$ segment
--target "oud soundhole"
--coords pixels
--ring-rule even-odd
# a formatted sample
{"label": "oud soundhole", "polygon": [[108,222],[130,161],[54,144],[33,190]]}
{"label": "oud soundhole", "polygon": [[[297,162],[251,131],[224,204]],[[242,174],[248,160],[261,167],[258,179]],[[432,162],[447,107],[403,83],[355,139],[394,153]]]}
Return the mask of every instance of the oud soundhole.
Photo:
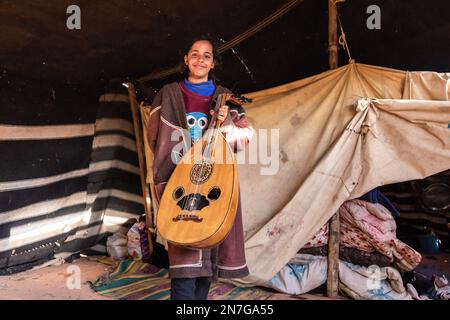
{"label": "oud soundhole", "polygon": [[209,206],[209,202],[207,198],[205,196],[198,193],[194,193],[196,194],[189,194],[182,197],[177,203],[181,210],[185,210],[190,212],[198,210],[199,211],[208,206]]}
{"label": "oud soundhole", "polygon": [[193,184],[197,184],[198,185],[203,183],[209,179],[213,171],[213,163],[212,163],[203,162],[199,164],[195,164],[192,168],[190,172],[190,179]]}
{"label": "oud soundhole", "polygon": [[181,198],[184,194],[184,189],[183,187],[179,187],[174,190],[173,195],[174,200],[177,200]]}
{"label": "oud soundhole", "polygon": [[216,200],[220,197],[221,191],[219,187],[215,186],[216,187],[211,188],[209,192],[208,193],[208,199],[212,201]]}

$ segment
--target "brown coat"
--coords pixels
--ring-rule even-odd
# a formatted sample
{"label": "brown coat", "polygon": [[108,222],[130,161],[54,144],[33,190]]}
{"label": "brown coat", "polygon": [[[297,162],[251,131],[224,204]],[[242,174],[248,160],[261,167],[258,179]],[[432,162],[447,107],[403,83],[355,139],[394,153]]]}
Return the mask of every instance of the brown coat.
{"label": "brown coat", "polygon": [[[178,278],[209,277],[236,278],[248,276],[248,270],[245,259],[243,229],[241,209],[239,201],[235,222],[228,237],[217,247],[210,250],[202,250],[176,246],[169,244],[170,278]],[[181,91],[178,83],[171,83],[163,87],[153,101],[147,130],[149,146],[154,154],[153,175],[156,193],[159,201],[163,193],[165,186],[176,166],[172,160],[173,156],[173,149],[180,141],[171,141],[174,131],[179,131],[185,141],[189,141],[187,135],[187,124],[185,107]],[[242,107],[230,105],[229,114],[222,126],[222,130],[227,140],[236,152],[243,148],[251,139],[253,131]],[[230,91],[218,85],[214,94],[213,100],[221,93]]]}

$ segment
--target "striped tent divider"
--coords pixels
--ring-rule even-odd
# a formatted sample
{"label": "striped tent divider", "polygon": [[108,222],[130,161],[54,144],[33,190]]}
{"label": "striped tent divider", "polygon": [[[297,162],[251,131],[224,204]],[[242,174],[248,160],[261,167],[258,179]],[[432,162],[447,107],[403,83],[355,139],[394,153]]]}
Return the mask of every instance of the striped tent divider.
{"label": "striped tent divider", "polygon": [[139,167],[133,124],[127,92],[118,86],[108,89],[97,102],[90,100],[78,91],[65,88],[50,88],[43,85],[35,85],[31,90],[40,90],[38,94],[17,95],[14,99],[1,98],[0,114],[0,274],[22,271],[36,264],[58,258],[66,258],[85,249],[92,248],[102,254],[106,253],[105,239],[114,232],[124,232],[145,213],[141,187]]}

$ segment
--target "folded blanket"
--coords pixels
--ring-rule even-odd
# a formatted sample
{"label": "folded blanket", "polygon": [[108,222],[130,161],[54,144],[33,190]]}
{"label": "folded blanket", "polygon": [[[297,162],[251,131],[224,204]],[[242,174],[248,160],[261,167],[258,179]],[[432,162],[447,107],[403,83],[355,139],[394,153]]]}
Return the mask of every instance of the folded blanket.
{"label": "folded blanket", "polygon": [[[383,300],[411,300],[412,298],[404,286],[400,273],[395,269],[391,267],[381,267],[374,266],[368,267],[360,266],[339,260],[339,288],[341,292],[354,299]],[[265,285],[279,291],[291,294],[302,294],[310,291],[325,283],[327,279],[327,257],[304,254],[296,254],[288,264],[284,267],[269,281]]]}
{"label": "folded blanket", "polygon": [[396,224],[390,212],[380,204],[376,203],[372,203],[360,200],[351,200],[343,203],[340,208],[339,211],[341,221],[351,226],[355,226],[356,227],[373,238],[383,242],[387,242],[396,238]]}
{"label": "folded blanket", "polygon": [[[340,243],[348,247],[355,248],[362,251],[369,252],[376,252],[374,247],[369,240],[369,236],[360,230],[341,221],[340,230]],[[303,248],[312,248],[321,247],[328,243],[328,233],[329,231],[328,224],[326,224],[305,244]]]}
{"label": "folded blanket", "polygon": [[365,239],[373,246],[375,250],[394,260],[394,264],[400,269],[404,271],[408,271],[417,267],[422,258],[418,252],[398,239],[395,232],[396,228],[395,222],[390,212],[380,204],[375,204],[359,200],[351,200],[346,202],[340,207],[339,212],[342,222],[347,225],[358,229],[365,235]]}
{"label": "folded blanket", "polygon": [[[421,255],[415,250],[398,239],[395,232],[396,228],[396,224],[390,212],[380,204],[375,204],[359,200],[351,200],[346,202],[340,207],[339,211],[341,222],[340,237],[341,244],[347,247],[353,248],[370,253],[377,252],[385,256],[399,268],[403,271],[410,271],[417,267],[421,260]],[[325,224],[306,244],[303,248],[320,247],[328,243],[328,224]]]}

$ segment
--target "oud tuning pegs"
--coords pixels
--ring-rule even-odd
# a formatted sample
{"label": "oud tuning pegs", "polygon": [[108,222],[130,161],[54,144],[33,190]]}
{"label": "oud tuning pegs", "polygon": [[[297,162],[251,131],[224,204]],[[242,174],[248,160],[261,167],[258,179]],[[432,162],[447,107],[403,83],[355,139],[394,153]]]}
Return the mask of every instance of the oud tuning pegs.
{"label": "oud tuning pegs", "polygon": [[252,101],[252,99],[246,97],[240,94],[236,94],[235,97],[238,100],[243,103],[251,103]]}
{"label": "oud tuning pegs", "polygon": [[228,101],[237,105],[241,105],[247,103],[251,103],[252,101],[252,99],[246,97],[239,94],[233,94],[235,95],[231,95],[228,99]]}

